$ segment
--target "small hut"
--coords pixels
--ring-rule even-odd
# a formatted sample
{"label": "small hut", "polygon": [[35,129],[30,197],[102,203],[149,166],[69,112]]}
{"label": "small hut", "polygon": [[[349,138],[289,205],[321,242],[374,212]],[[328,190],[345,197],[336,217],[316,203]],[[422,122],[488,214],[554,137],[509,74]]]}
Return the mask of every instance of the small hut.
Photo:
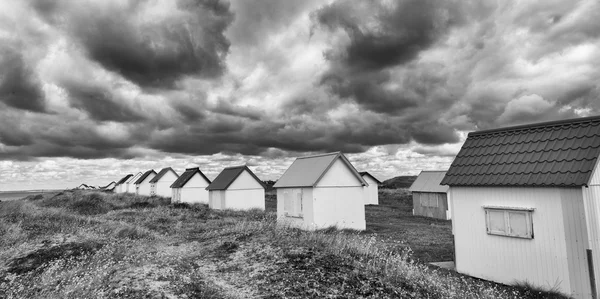
{"label": "small hut", "polygon": [[245,164],[244,166],[228,167],[223,170],[206,189],[209,191],[209,207],[212,209],[224,209],[245,210],[256,209],[265,210],[265,185]]}
{"label": "small hut", "polygon": [[136,192],[135,188],[135,184],[134,184],[137,180],[142,174],[143,173],[139,172],[138,173],[129,178],[125,183],[124,186],[125,191],[123,192],[130,193],[134,193]]}
{"label": "small hut", "polygon": [[413,215],[422,216],[446,220],[451,219],[451,215],[450,206],[447,197],[448,186],[440,185],[440,184],[446,173],[446,171],[421,171],[421,172],[408,190],[412,192],[413,206]]}
{"label": "small hut", "polygon": [[378,186],[382,183],[380,181],[368,172],[358,172],[361,176],[366,182],[369,185],[363,187],[365,192],[364,201],[364,205],[378,205]]}
{"label": "small hut", "polygon": [[177,180],[179,176],[171,167],[161,169],[159,173],[150,180],[151,188],[150,195],[153,195],[167,197],[172,197],[172,192],[170,186]]}
{"label": "small hut", "polygon": [[125,176],[116,183],[115,189],[115,193],[124,193],[126,189],[125,188],[125,182],[133,176],[133,174],[129,174]]}
{"label": "small hut", "polygon": [[136,189],[136,194],[141,195],[150,196],[151,194],[151,185],[150,180],[151,180],[158,174],[152,169],[147,171],[143,174],[143,175],[139,177],[135,183]]}
{"label": "small hut", "polygon": [[341,152],[331,153],[297,158],[274,185],[277,191],[277,220],[304,229],[317,229],[331,227],[346,228],[360,230],[366,230],[364,199],[364,187],[369,185]]}
{"label": "small hut", "polygon": [[208,204],[209,200],[209,192],[205,189],[210,185],[211,181],[202,173],[198,167],[193,168],[187,168],[185,172],[170,186],[172,190],[172,202],[191,203],[199,203]]}

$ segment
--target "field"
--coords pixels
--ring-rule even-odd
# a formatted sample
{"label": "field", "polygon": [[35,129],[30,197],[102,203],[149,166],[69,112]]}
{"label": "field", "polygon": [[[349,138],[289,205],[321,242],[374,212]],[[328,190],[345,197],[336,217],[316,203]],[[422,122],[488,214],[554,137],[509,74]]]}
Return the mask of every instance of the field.
{"label": "field", "polygon": [[546,293],[527,287],[509,287],[475,279],[431,267],[420,261],[443,260],[452,255],[448,223],[411,216],[404,191],[382,193],[382,206],[367,206],[368,230],[361,233],[328,229],[316,232],[306,232],[276,224],[273,195],[268,196],[268,212],[211,211],[204,205],[171,204],[166,198],[103,193],[90,191],[68,191],[54,195],[50,194],[30,196],[27,200],[0,202],[0,285],[0,298],[538,298],[565,298],[555,293]]}

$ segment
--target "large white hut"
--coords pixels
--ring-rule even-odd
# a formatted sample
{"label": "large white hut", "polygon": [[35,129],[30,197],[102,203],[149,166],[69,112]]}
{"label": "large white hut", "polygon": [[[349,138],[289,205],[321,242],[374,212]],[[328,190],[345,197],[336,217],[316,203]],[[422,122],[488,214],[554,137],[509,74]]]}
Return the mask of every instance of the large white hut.
{"label": "large white hut", "polygon": [[172,193],[172,202],[193,203],[199,203],[208,204],[209,200],[209,192],[205,189],[210,185],[211,181],[202,173],[198,167],[193,168],[187,168],[185,172],[171,185]]}
{"label": "large white hut", "polygon": [[262,181],[246,166],[226,167],[205,190],[209,190],[209,207],[212,209],[230,209],[241,210],[258,209],[265,210],[265,187]]}
{"label": "large white hut", "polygon": [[124,193],[126,189],[125,188],[125,182],[133,176],[133,174],[128,174],[125,176],[116,183],[115,189],[115,193]]}
{"label": "large white hut", "polygon": [[340,152],[297,158],[273,187],[277,189],[277,220],[304,229],[319,229],[333,226],[343,228],[362,230],[366,229],[364,201],[364,187],[369,186],[344,155]]}
{"label": "large white hut", "polygon": [[152,169],[147,171],[143,174],[143,175],[139,177],[135,183],[136,189],[136,194],[141,195],[150,196],[151,194],[151,185],[150,180],[151,180],[158,174]]}
{"label": "large white hut", "polygon": [[378,205],[378,186],[382,183],[380,181],[368,172],[364,171],[359,173],[364,180],[367,184],[367,186],[363,187],[365,192],[364,197],[364,205]]}
{"label": "large white hut", "polygon": [[171,167],[161,169],[159,173],[150,180],[151,188],[151,195],[154,195],[166,197],[172,197],[172,192],[170,186],[177,180],[179,176]]}
{"label": "large white hut", "polygon": [[458,272],[472,276],[507,284],[526,281],[535,286],[555,288],[575,298],[598,298],[597,290],[600,285],[600,169],[599,165],[600,145],[600,116],[526,125],[470,133],[441,183],[450,187],[448,193],[450,198],[455,249],[455,265]]}

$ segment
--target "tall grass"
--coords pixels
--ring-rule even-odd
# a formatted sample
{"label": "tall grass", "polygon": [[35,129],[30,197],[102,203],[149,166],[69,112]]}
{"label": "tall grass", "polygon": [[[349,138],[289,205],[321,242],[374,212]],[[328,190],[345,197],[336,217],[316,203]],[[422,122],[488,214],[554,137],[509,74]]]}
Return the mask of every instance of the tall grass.
{"label": "tall grass", "polygon": [[426,265],[413,261],[410,249],[402,242],[381,242],[378,236],[330,229],[313,232],[304,231],[277,223],[275,214],[256,210],[243,212],[210,210],[206,205],[171,204],[164,198],[95,192],[76,191],[62,193],[50,198],[4,202],[0,203],[0,291],[7,298],[86,298],[199,297],[211,298],[238,297],[303,298],[340,297],[357,298],[540,298],[545,295],[566,298],[558,292],[540,290],[530,286],[508,287],[430,268]]}

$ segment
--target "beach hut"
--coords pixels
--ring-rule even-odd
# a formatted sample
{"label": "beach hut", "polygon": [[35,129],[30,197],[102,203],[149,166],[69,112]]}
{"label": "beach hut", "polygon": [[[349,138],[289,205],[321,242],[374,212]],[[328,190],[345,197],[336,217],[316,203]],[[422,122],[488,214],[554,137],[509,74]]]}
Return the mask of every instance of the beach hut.
{"label": "beach hut", "polygon": [[187,168],[185,172],[170,186],[172,190],[172,202],[191,203],[199,203],[208,204],[209,200],[209,192],[205,189],[210,185],[211,181],[202,173],[198,167],[193,168]]}
{"label": "beach hut", "polygon": [[151,194],[151,185],[150,180],[151,180],[158,174],[152,169],[147,171],[138,178],[135,182],[136,190],[136,194],[141,195],[150,196]]}
{"label": "beach hut", "polygon": [[111,182],[105,186],[100,188],[101,189],[107,191],[114,191],[114,190],[116,186],[116,182],[114,181]]}
{"label": "beach hut", "polygon": [[243,210],[256,209],[265,210],[265,186],[261,180],[246,166],[226,167],[205,190],[209,190],[209,207],[212,209],[226,209]]}
{"label": "beach hut", "polygon": [[446,171],[421,171],[421,172],[408,190],[412,192],[413,210],[413,215],[422,216],[446,220],[451,219],[451,213],[449,203],[447,197],[448,186],[440,184],[446,173]]}
{"label": "beach hut", "polygon": [[128,174],[125,176],[116,183],[115,189],[115,193],[124,193],[125,191],[125,182],[133,176],[133,174]]}
{"label": "beach hut", "polygon": [[380,181],[368,172],[358,172],[368,185],[363,187],[365,192],[364,197],[364,205],[378,205],[378,186],[382,183]]}
{"label": "beach hut", "polygon": [[149,181],[151,185],[151,195],[154,195],[166,197],[171,197],[172,195],[170,186],[176,181],[179,176],[170,166],[166,168],[162,168],[160,172]]}
{"label": "beach hut", "polygon": [[139,172],[138,173],[134,175],[125,181],[124,188],[126,193],[134,193],[136,192],[134,183],[140,178],[142,174],[143,173]]}
{"label": "beach hut", "polygon": [[450,198],[455,249],[455,263],[457,271],[468,275],[507,284],[526,281],[534,286],[553,287],[576,298],[598,298],[597,290],[600,285],[600,172],[598,165],[600,150],[600,117],[590,117],[525,125],[474,132],[470,133],[441,183],[449,186],[448,194]]}
{"label": "beach hut", "polygon": [[297,158],[274,185],[277,191],[277,218],[279,222],[283,222],[299,228],[312,230],[334,226],[340,228],[346,228],[360,230],[366,229],[364,201],[364,187],[369,186],[345,156],[340,152],[331,153]]}

